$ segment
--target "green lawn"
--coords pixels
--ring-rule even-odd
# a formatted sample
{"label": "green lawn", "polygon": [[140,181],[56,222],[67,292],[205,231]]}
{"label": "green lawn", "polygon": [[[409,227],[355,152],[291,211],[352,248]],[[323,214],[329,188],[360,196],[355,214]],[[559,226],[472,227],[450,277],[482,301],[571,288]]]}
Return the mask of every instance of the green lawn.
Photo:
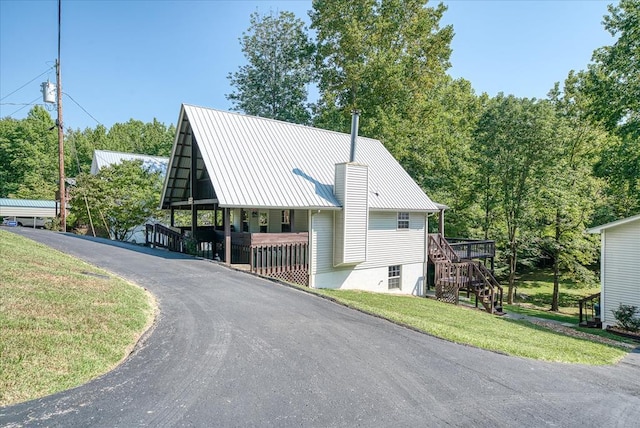
{"label": "green lawn", "polygon": [[[516,282],[517,292],[516,303],[520,303],[536,309],[543,309],[548,310],[551,306],[553,291],[553,275],[551,269],[541,269],[524,273],[519,275]],[[599,286],[595,287],[583,287],[578,285],[574,282],[567,280],[562,280],[559,284],[559,311],[564,314],[577,315],[579,311],[578,299],[600,292]],[[506,283],[504,286],[506,295]]]}
{"label": "green lawn", "polygon": [[15,234],[0,230],[0,378],[0,406],[37,398],[79,385],[110,370],[127,356],[140,336],[153,321],[156,306],[151,296],[142,289],[85,263]]}
{"label": "green lawn", "polygon": [[318,294],[328,296],[344,304],[415,328],[438,337],[458,343],[472,345],[477,347],[510,355],[555,362],[602,365],[615,363],[627,354],[627,350],[614,346],[606,345],[561,334],[527,322],[507,319],[492,315],[485,312],[444,303],[430,299],[363,292],[358,291],[315,289]]}

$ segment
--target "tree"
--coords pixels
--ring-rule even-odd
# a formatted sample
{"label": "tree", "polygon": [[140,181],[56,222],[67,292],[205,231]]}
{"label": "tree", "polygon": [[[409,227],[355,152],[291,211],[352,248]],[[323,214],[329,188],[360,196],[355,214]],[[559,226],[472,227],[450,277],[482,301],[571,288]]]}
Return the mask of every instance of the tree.
{"label": "tree", "polygon": [[39,106],[34,106],[25,119],[17,120],[6,118],[1,121],[0,132],[0,175],[3,179],[0,185],[1,197],[9,196],[32,199],[53,199],[57,188],[58,170],[57,136],[54,130],[56,125],[46,110]]}
{"label": "tree", "polygon": [[450,25],[440,29],[439,24],[446,7],[441,4],[435,8],[427,7],[425,0],[356,0],[347,2],[336,0],[314,0],[311,14],[312,26],[317,32],[320,103],[316,126],[348,132],[352,108],[361,110],[361,129],[363,135],[379,138],[385,137],[384,124],[397,123],[400,118],[408,118],[409,110],[416,106],[422,106],[428,91],[440,82],[449,66],[450,46],[454,31]]}
{"label": "tree", "polygon": [[310,42],[304,23],[292,13],[283,11],[276,17],[271,14],[261,17],[256,11],[251,15],[249,28],[240,40],[242,51],[249,62],[234,73],[229,73],[228,78],[235,91],[225,96],[232,101],[234,110],[253,115],[265,117],[296,123],[306,124],[310,122],[311,114],[307,99],[307,87],[313,79],[313,65],[314,45]]}
{"label": "tree", "polygon": [[496,98],[492,99],[480,118],[476,129],[472,148],[477,155],[476,161],[478,165],[479,181],[486,177],[490,186],[495,186],[495,205],[499,207],[504,224],[507,243],[507,256],[509,277],[508,302],[512,304],[519,250],[522,244],[523,229],[533,218],[535,198],[545,173],[545,167],[554,156],[553,134],[554,112],[549,103],[499,94]]}
{"label": "tree", "polygon": [[607,196],[611,203],[611,213],[601,219],[605,222],[640,212],[640,30],[640,0],[621,0],[618,5],[608,5],[609,15],[604,17],[603,23],[606,30],[617,39],[612,46],[604,46],[594,51],[592,61],[586,72],[580,73],[580,88],[590,99],[585,109],[593,122],[602,124],[612,133],[620,138],[603,147],[600,160],[595,167],[596,174],[607,181]]}
{"label": "tree", "polygon": [[592,236],[585,233],[596,207],[595,202],[603,186],[602,181],[593,176],[593,165],[602,146],[606,143],[609,136],[605,130],[589,122],[584,115],[585,96],[576,89],[577,76],[571,72],[564,85],[564,92],[560,92],[558,83],[548,95],[555,110],[553,143],[555,148],[553,162],[547,166],[544,183],[539,192],[538,213],[539,224],[540,248],[552,259],[554,283],[551,307],[551,311],[559,311],[559,287],[561,275],[569,275],[576,283],[594,283],[595,279],[592,272],[585,267],[595,260],[597,253],[597,240]]}
{"label": "tree", "polygon": [[617,6],[612,5],[608,6],[609,15],[604,17],[603,23],[606,30],[613,36],[619,36],[613,46],[605,46],[594,51],[592,59],[593,63],[589,65],[587,75],[582,88],[593,98],[589,113],[597,120],[602,121],[609,130],[614,130],[621,135],[630,136],[637,140],[640,136],[640,31],[640,0],[621,0]]}
{"label": "tree", "polygon": [[72,189],[70,204],[72,208],[72,213],[79,223],[87,224],[91,221],[96,224],[103,224],[110,236],[117,240],[126,240],[132,232],[133,228],[142,224],[156,215],[162,186],[162,181],[159,173],[151,172],[143,168],[141,161],[125,161],[120,164],[102,168],[96,176],[84,173],[79,176],[77,187]]}

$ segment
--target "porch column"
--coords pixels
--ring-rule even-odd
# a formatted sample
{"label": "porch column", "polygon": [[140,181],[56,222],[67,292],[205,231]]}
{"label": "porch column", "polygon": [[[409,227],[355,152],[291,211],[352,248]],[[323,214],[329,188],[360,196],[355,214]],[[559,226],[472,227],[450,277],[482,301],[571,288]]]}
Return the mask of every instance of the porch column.
{"label": "porch column", "polygon": [[295,211],[294,209],[290,209],[289,212],[290,231],[290,232],[294,232],[294,225]]}
{"label": "porch column", "polygon": [[175,227],[175,208],[172,206],[170,209],[170,225],[171,227]]}
{"label": "porch column", "polygon": [[191,141],[190,178],[190,196],[189,201],[191,205],[191,213],[192,233],[192,237],[195,238],[196,236],[197,222],[197,211],[195,202],[197,197],[197,154],[195,137],[193,135]]}
{"label": "porch column", "polygon": [[225,263],[229,265],[231,264],[231,241],[230,208],[224,208],[224,221],[225,253]]}
{"label": "porch column", "polygon": [[444,219],[444,209],[440,209],[439,214],[439,223],[438,230],[439,232],[442,236],[443,237],[445,236]]}

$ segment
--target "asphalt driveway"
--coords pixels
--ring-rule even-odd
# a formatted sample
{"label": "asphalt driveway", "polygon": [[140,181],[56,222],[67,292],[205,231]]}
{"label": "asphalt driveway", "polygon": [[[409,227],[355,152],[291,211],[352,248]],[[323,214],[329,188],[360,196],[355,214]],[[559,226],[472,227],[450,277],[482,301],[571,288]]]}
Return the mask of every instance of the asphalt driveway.
{"label": "asphalt driveway", "polygon": [[506,356],[444,341],[332,303],[323,299],[205,261],[162,251],[32,229],[11,230],[104,268],[149,289],[157,297],[161,312],[153,329],[143,339],[134,353],[118,369],[75,389],[26,403],[0,408],[0,426],[94,426],[117,427],[152,426],[299,426],[392,427],[489,426],[493,427],[580,426],[632,427],[640,425],[640,354],[633,354],[617,366],[597,367],[547,363]]}

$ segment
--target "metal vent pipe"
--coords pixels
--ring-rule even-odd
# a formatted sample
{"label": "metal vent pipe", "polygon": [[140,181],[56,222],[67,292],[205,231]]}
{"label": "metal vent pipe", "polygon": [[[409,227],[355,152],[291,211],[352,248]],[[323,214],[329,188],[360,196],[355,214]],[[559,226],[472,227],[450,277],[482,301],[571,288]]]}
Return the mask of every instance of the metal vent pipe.
{"label": "metal vent pipe", "polygon": [[359,110],[352,110],[352,118],[351,135],[351,139],[350,162],[355,162],[356,146],[356,142],[358,134],[359,120]]}

